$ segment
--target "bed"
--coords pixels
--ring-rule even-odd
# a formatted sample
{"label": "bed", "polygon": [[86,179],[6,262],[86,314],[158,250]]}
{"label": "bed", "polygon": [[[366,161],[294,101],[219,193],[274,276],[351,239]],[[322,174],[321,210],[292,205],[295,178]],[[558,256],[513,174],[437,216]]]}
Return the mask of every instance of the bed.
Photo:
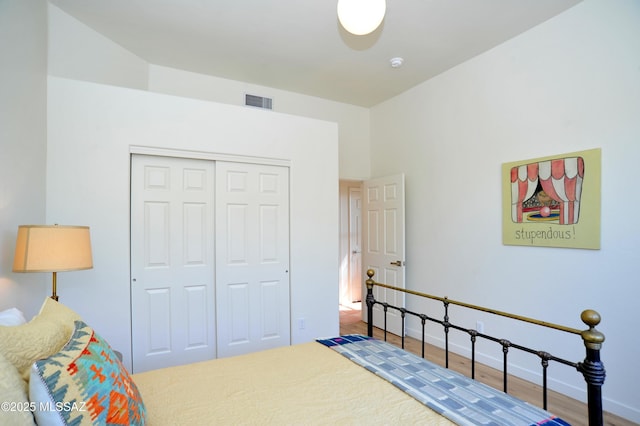
{"label": "bed", "polygon": [[[527,425],[532,424],[563,425],[568,423],[548,412],[444,367],[439,366],[382,340],[363,335],[351,335],[320,338],[316,341],[239,356],[168,368],[130,375],[106,341],[69,308],[48,298],[37,316],[27,323],[0,326],[0,403],[0,425],[113,424],[133,425],[230,424],[416,424],[445,425],[458,424]],[[597,318],[592,314],[584,316],[589,329],[580,333],[588,349],[585,360],[575,364],[587,381],[589,400],[589,425],[603,424],[600,387],[604,378],[604,369],[599,358],[599,348],[604,338],[595,328]],[[386,309],[403,309],[375,300],[372,289],[375,285],[372,270],[367,283],[367,308],[380,304]],[[443,323],[448,328],[458,327],[447,318]],[[425,321],[435,319],[425,315]]]}
{"label": "bed", "polygon": [[[389,383],[376,377],[338,353],[316,342],[310,342],[245,355],[137,374],[133,376],[143,396],[150,425],[209,424],[359,424],[375,419],[377,424],[415,424],[424,422],[435,425],[449,425],[454,424],[445,418],[425,409],[423,405]],[[205,404],[198,400],[194,395],[204,396]]]}

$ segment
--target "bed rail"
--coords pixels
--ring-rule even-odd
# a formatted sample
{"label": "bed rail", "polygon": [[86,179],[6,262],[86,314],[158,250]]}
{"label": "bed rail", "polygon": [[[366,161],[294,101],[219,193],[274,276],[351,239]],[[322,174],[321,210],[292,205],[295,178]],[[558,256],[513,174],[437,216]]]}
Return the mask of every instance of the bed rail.
{"label": "bed rail", "polygon": [[[444,329],[445,355],[445,367],[449,369],[449,331],[454,330],[469,334],[471,344],[471,378],[475,380],[475,345],[478,338],[494,342],[502,346],[503,356],[503,391],[507,393],[508,363],[508,355],[510,347],[540,357],[542,369],[543,408],[547,410],[547,370],[550,361],[573,367],[583,375],[587,385],[587,397],[589,426],[603,426],[603,416],[601,388],[605,378],[605,370],[600,358],[600,350],[605,339],[604,335],[595,328],[600,322],[600,315],[595,310],[586,310],[582,312],[581,319],[589,328],[585,330],[580,330],[462,302],[376,282],[373,279],[375,272],[369,268],[366,283],[367,291],[366,300],[368,319],[373,318],[373,307],[377,304],[382,306],[384,314],[384,340],[387,340],[387,315],[389,308],[400,312],[403,331],[407,315],[419,318],[422,325],[422,357],[425,358],[425,326],[427,321],[440,324]],[[454,324],[449,320],[449,305],[455,305],[512,319],[581,336],[586,350],[586,358],[581,362],[574,362],[556,357],[545,351],[537,350],[503,339],[492,336]],[[403,307],[399,307],[375,300],[373,293],[374,286],[381,287],[425,298],[442,302],[444,309],[443,320],[424,314],[413,312]],[[373,321],[369,320],[367,328],[369,336],[373,337]],[[405,345],[405,336],[403,332],[401,343],[403,350]]]}

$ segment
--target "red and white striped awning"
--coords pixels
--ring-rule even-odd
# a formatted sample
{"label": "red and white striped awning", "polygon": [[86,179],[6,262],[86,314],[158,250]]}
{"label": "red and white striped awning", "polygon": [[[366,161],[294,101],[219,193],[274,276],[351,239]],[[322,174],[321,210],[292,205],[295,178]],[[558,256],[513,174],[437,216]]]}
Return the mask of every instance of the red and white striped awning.
{"label": "red and white striped awning", "polygon": [[580,202],[584,172],[584,161],[582,157],[568,157],[564,158],[544,161],[517,166],[511,169],[511,192],[512,220],[517,223],[523,223],[523,202],[532,197],[539,183],[548,196],[560,204],[559,224],[573,224],[578,222],[580,206]]}

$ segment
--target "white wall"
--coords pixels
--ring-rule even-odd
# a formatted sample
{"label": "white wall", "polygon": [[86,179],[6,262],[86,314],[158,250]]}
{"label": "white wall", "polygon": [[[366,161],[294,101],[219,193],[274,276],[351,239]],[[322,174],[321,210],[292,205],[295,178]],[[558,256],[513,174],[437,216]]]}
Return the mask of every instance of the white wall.
{"label": "white wall", "polygon": [[248,93],[274,98],[274,111],[339,123],[339,171],[341,179],[362,179],[370,177],[369,136],[369,109],[277,89],[150,64],[53,5],[49,5],[49,75],[125,87],[150,90],[155,92],[236,105],[244,105],[244,94]]}
{"label": "white wall", "polygon": [[28,319],[35,314],[51,290],[51,274],[15,274],[11,272],[13,261],[17,228],[20,224],[43,223],[45,216],[46,105],[47,6],[45,1],[4,0],[0,2],[0,55],[2,62],[0,69],[0,310],[16,306],[23,310]]}
{"label": "white wall", "polygon": [[148,63],[92,29],[52,4],[49,4],[49,35],[48,39],[49,43],[48,72],[50,75],[132,88],[143,89],[147,88],[148,74]]}
{"label": "white wall", "polygon": [[[298,343],[338,332],[338,153],[336,124],[266,111],[51,77],[48,83],[47,221],[51,223],[90,225],[91,229],[95,269],[64,274],[58,278],[61,297],[116,348],[126,354],[125,359],[130,366],[129,257],[129,154],[131,145],[282,159],[290,161],[291,188],[290,192],[291,292],[292,342]],[[305,317],[305,330],[297,329],[297,319]]]}
{"label": "white wall", "polygon": [[257,85],[154,65],[149,66],[149,90],[157,92],[236,105],[244,105],[244,94],[250,94],[273,98],[273,111],[334,122],[338,123],[339,133],[339,171],[341,179],[364,179],[370,177],[369,116],[369,109],[319,98]]}
{"label": "white wall", "polygon": [[[126,216],[105,214],[106,205],[123,207],[129,188],[113,192],[110,182],[122,189],[129,169],[120,156],[129,145],[170,146],[181,149],[222,150],[247,155],[282,156],[295,159],[292,168],[292,180],[297,174],[303,177],[294,181],[296,205],[313,206],[322,203],[325,214],[318,225],[314,224],[316,214],[296,214],[295,257],[303,258],[291,274],[293,282],[302,284],[292,286],[292,319],[305,318],[305,330],[293,329],[294,342],[304,341],[314,336],[337,332],[338,313],[337,308],[337,243],[331,244],[332,266],[318,278],[308,278],[307,262],[325,262],[326,248],[324,241],[338,239],[338,167],[340,172],[358,178],[369,175],[368,140],[368,110],[293,93],[252,86],[236,81],[219,79],[148,64],[58,8],[49,5],[49,74],[53,77],[49,94],[49,154],[47,159],[50,166],[47,215],[48,222],[82,223],[93,219],[88,210],[101,219],[106,234],[100,237],[100,229],[92,230],[96,262],[108,257],[108,268],[96,266],[93,270],[60,276],[61,295],[65,285],[72,289],[88,280],[100,288],[89,294],[117,299],[127,295],[121,285],[111,288],[109,283],[128,281],[128,262],[123,264],[124,247],[128,248],[128,234],[111,233],[112,228],[127,227]],[[197,105],[201,108],[235,112],[232,119],[226,119],[225,133],[237,131],[210,145],[205,134],[218,125],[211,112],[203,129],[200,122],[185,136],[172,129],[155,137],[156,127],[167,123],[157,123],[144,111],[145,120],[141,124],[137,108],[145,108],[149,99],[161,99],[160,104],[176,111],[184,122],[174,124],[181,128],[192,119],[184,105]],[[275,98],[275,110],[300,116],[342,122],[340,129],[335,125],[246,107],[227,107],[200,100],[242,105],[244,93],[250,89]],[[132,88],[144,89],[179,96],[153,95],[102,87],[99,93],[106,93],[106,104],[88,108],[102,98],[103,94],[90,101],[84,87],[101,87],[70,82],[66,78]],[[108,174],[98,176],[103,191],[97,194],[86,179],[77,180],[76,163],[88,172],[95,173],[101,169],[77,158],[92,157],[100,150],[99,164],[108,167]],[[129,345],[126,337],[118,334],[129,318],[129,312],[113,301],[112,308],[118,310],[119,319],[108,327],[106,337],[116,339],[113,343],[127,353]],[[97,321],[96,326],[110,324],[110,310],[98,312],[92,304],[85,305],[65,294],[64,301]],[[258,127],[247,129],[246,117],[257,117],[269,130]],[[69,184],[81,186],[84,195],[79,197],[62,188]],[[113,143],[114,134],[127,133],[126,144]],[[355,161],[343,161],[357,151],[365,152]],[[87,199],[108,194],[107,200],[87,203]],[[124,102],[132,93],[146,101]],[[119,120],[137,120],[135,130],[128,122],[123,127]],[[324,191],[335,191],[335,197],[324,201]],[[332,131],[348,142],[338,146]],[[68,94],[60,95],[60,85],[73,88]],[[78,136],[69,138],[76,126],[83,127]],[[131,131],[144,134],[142,141],[131,135]],[[113,113],[122,102],[126,106],[112,118]],[[75,162],[73,167],[59,166],[70,161]],[[76,92],[83,93],[78,100],[72,99]],[[57,195],[58,190],[66,195],[60,199]],[[189,101],[179,97],[202,99]],[[98,146],[107,139],[107,147]],[[286,136],[272,134],[284,131]],[[313,249],[306,244],[313,240]],[[314,132],[318,125],[324,130]],[[327,166],[319,169],[324,160]],[[335,207],[336,213],[327,215]]]}
{"label": "white wall", "polygon": [[[635,183],[640,155],[640,2],[633,0],[586,0],[574,8],[508,42],[372,109],[372,175],[385,175],[405,171],[407,192],[407,285],[411,288],[472,303],[476,303],[582,329],[579,314],[583,308],[596,308],[604,318],[599,328],[607,337],[602,353],[608,377],[603,388],[605,408],[640,423],[638,396],[640,345],[631,331],[638,328],[637,302],[640,295],[640,222],[634,217],[640,206]],[[501,241],[501,163],[602,147],[602,205],[601,250],[590,250],[503,246]],[[562,385],[570,380],[560,373],[554,386],[575,396],[585,395],[570,386],[581,386],[580,379],[569,386]],[[483,318],[487,333],[503,327],[495,318]],[[539,338],[518,328],[516,333],[528,343]],[[463,318],[473,328],[477,317],[469,315]],[[566,338],[554,337],[559,348],[566,346]],[[576,360],[585,356],[579,349]],[[575,338],[578,349],[583,345]]]}

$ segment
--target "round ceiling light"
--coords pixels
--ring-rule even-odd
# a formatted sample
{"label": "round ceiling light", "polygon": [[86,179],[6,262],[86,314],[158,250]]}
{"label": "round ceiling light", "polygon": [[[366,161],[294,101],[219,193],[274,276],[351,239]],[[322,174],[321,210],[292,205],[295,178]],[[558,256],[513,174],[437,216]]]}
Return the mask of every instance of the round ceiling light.
{"label": "round ceiling light", "polygon": [[386,10],[386,0],[338,0],[337,7],[338,18],[342,26],[349,32],[355,35],[365,35],[374,31],[381,23],[384,18]]}

